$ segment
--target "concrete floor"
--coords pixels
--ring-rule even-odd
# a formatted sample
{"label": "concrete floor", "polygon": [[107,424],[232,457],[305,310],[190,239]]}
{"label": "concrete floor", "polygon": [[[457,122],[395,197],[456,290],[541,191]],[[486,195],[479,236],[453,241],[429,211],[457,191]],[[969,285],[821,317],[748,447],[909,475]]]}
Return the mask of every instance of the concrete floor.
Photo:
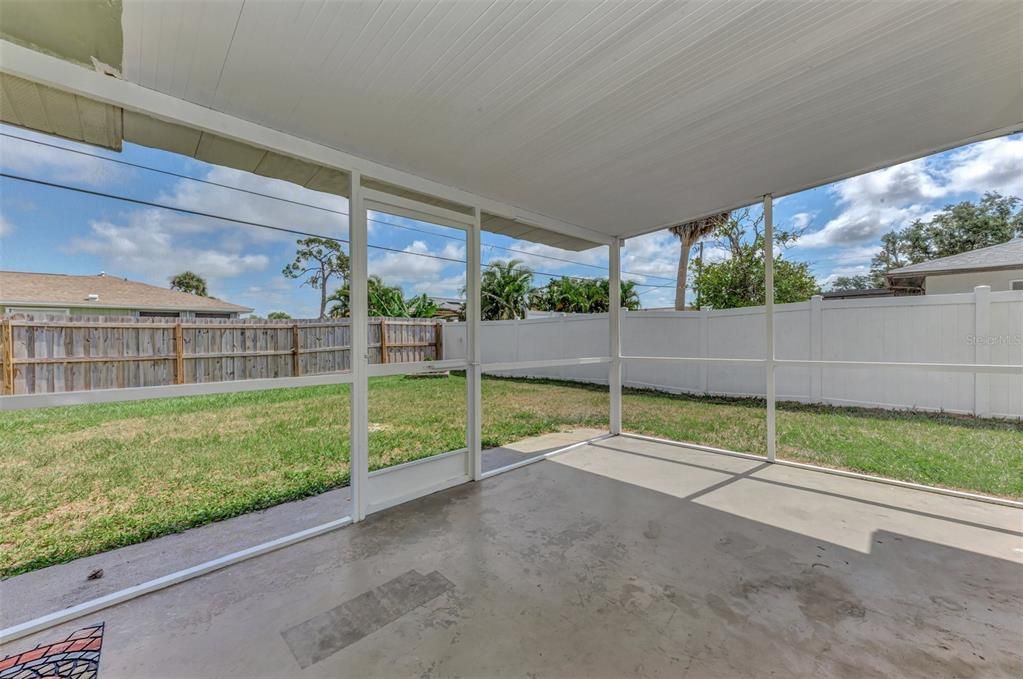
{"label": "concrete floor", "polygon": [[335,677],[804,676],[1023,677],[1023,514],[1020,510],[620,437],[571,450],[558,457],[434,495],[374,515],[367,521],[101,612],[9,645],[3,652],[15,653],[102,621],[107,623],[100,677]]}
{"label": "concrete floor", "polygon": [[[0,581],[0,628],[6,628],[58,610],[82,603],[231,553],[350,515],[352,503],[350,487],[344,487],[313,496],[178,533],[112,550]],[[607,433],[597,429],[579,428],[534,437],[483,451],[483,468],[486,473]],[[88,579],[89,574],[102,569],[103,578]]]}

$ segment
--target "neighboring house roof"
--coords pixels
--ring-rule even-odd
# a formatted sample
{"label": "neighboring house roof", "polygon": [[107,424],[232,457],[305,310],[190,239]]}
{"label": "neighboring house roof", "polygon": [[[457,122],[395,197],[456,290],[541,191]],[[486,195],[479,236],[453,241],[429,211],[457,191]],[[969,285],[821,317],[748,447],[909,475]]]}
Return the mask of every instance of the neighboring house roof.
{"label": "neighboring house roof", "polygon": [[1018,237],[1001,244],[977,249],[967,252],[906,266],[886,272],[889,278],[899,278],[940,274],[1020,268],[1023,268],[1023,238]]}
{"label": "neighboring house roof", "polygon": [[248,313],[254,309],[215,299],[155,286],[110,275],[75,275],[0,271],[0,305],[18,305],[139,309],[144,310],[170,310],[223,313]]}
{"label": "neighboring house roof", "polygon": [[871,288],[867,289],[834,290],[822,293],[822,299],[850,299],[876,297],[894,296],[894,291],[889,288]]}
{"label": "neighboring house roof", "polygon": [[449,318],[459,316],[463,310],[464,304],[464,300],[456,298],[434,297],[429,297],[437,306],[437,312],[435,316],[439,318]]}

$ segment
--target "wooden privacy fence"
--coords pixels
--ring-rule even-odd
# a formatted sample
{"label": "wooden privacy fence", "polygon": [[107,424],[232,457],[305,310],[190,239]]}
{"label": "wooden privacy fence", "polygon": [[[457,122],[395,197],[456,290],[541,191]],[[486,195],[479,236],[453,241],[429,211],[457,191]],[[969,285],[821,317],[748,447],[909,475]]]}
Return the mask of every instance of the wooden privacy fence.
{"label": "wooden privacy fence", "polygon": [[[32,394],[313,375],[351,370],[350,320],[175,319],[89,316],[15,315],[0,319],[0,363],[3,394]],[[429,319],[369,319],[369,359],[371,363],[398,363],[442,359],[442,323]]]}

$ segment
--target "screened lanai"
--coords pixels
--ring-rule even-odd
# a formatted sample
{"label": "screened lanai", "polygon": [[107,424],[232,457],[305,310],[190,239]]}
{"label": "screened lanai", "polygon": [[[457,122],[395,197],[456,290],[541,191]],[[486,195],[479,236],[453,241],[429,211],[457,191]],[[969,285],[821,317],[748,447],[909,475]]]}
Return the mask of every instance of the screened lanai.
{"label": "screened lanai", "polygon": [[[0,120],[8,125],[118,153],[130,145],[317,191],[336,210],[318,231],[277,224],[256,209],[245,224],[331,242],[346,260],[345,329],[327,339],[311,327],[267,325],[283,345],[256,345],[247,358],[281,357],[281,371],[200,379],[199,361],[227,356],[227,345],[184,359],[208,328],[193,317],[166,329],[167,383],[119,381],[26,390],[18,365],[71,364],[74,360],[15,354],[19,319],[4,322],[4,414],[191,398],[188,415],[216,420],[200,399],[309,388],[337,389],[325,441],[343,439],[345,484],[321,495],[13,576],[2,583],[1,677],[47,659],[97,663],[102,676],[485,676],[762,675],[1016,675],[1023,667],[1018,647],[1022,531],[1019,499],[790,459],[779,453],[780,400],[797,384],[847,383],[868,391],[876,373],[924,392],[941,390],[971,416],[1011,418],[1023,389],[1023,355],[1015,345],[958,347],[945,354],[875,352],[868,339],[837,355],[788,341],[786,323],[822,324],[820,302],[775,310],[774,203],[794,193],[959,146],[1023,131],[1023,9],[1019,3],[684,2],[283,2],[129,0],[113,3],[4,3],[0,17]],[[731,309],[700,334],[678,333],[673,312],[622,311],[623,249],[630,239],[752,205],[762,221],[765,302],[755,319]],[[554,319],[483,320],[482,280],[494,265],[487,257],[487,234],[544,246],[549,259],[586,256],[607,283],[607,311]],[[448,260],[464,318],[429,326],[428,340],[370,312],[381,230],[411,225],[452,242]],[[636,424],[648,411],[628,384],[654,384],[667,372],[695,380],[747,380],[734,392],[760,399],[742,428],[743,450],[717,446],[709,433],[675,441]],[[497,436],[536,412],[530,393],[507,395],[501,382],[525,377],[584,382],[589,390],[559,397],[574,427],[512,444]],[[1023,293],[978,291],[952,313],[978,335],[1023,324]],[[418,421],[380,417],[390,378],[419,380]],[[436,428],[430,401],[455,413],[455,427],[410,456],[394,432]],[[124,187],[116,199],[201,219],[218,216],[140,198]],[[429,378],[450,372],[460,380],[457,392],[431,390]],[[344,350],[343,361],[315,369],[312,357]],[[5,167],[4,181],[48,183]],[[71,334],[80,321],[45,319]],[[730,417],[717,414],[704,433]]]}

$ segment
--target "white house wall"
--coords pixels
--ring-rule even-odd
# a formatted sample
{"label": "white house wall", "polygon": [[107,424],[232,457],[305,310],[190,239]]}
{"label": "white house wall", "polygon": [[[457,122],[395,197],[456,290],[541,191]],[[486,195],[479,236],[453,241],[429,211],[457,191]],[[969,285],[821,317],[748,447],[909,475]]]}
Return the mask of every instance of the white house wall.
{"label": "white house wall", "polygon": [[1015,269],[996,271],[970,272],[966,273],[933,275],[927,276],[925,282],[925,290],[928,295],[970,292],[978,285],[989,285],[993,292],[1006,291],[1011,290],[1011,282],[1023,280],[1023,266]]}

